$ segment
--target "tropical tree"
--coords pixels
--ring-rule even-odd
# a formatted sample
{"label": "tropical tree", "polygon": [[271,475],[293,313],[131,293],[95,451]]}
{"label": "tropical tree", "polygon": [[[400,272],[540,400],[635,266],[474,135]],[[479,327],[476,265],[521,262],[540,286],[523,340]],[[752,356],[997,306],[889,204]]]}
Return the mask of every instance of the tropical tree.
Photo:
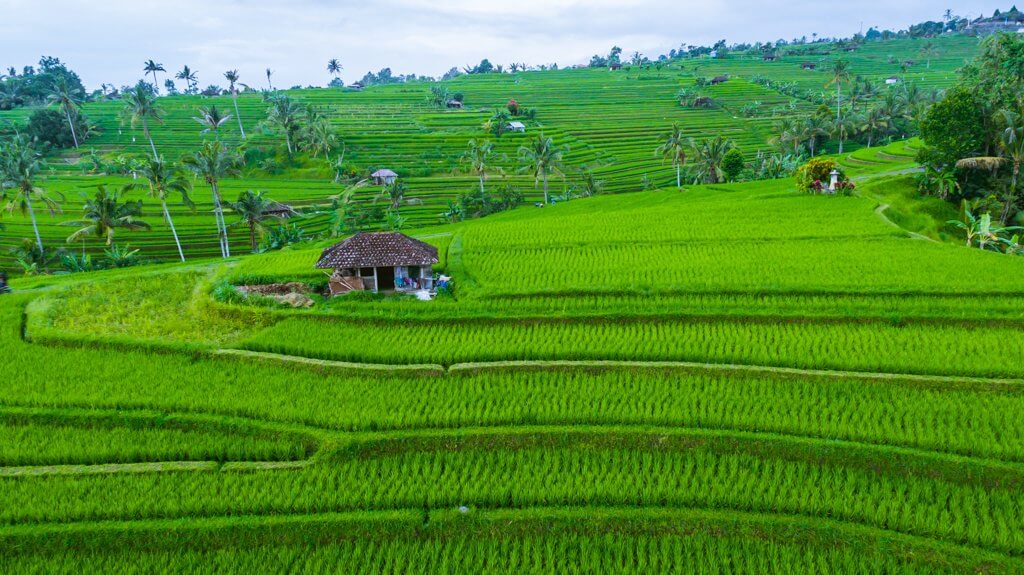
{"label": "tropical tree", "polygon": [[674,124],[672,129],[664,138],[662,142],[655,151],[656,155],[660,156],[665,160],[670,160],[676,171],[676,175],[677,189],[682,187],[681,171],[687,156],[687,144],[679,124]]}
{"label": "tropical tree", "polygon": [[856,135],[860,126],[863,124],[863,117],[853,112],[842,117],[840,121],[835,123],[831,124],[831,134],[837,139],[839,144],[838,153],[843,155],[845,141]]}
{"label": "tropical tree", "polygon": [[461,158],[461,162],[469,165],[471,170],[478,176],[480,193],[484,193],[487,171],[490,166],[490,160],[493,155],[493,144],[487,140],[480,142],[472,138],[468,143],[468,148]]}
{"label": "tropical tree", "polygon": [[311,152],[313,157],[315,158],[322,153],[325,159],[328,159],[331,152],[337,144],[338,140],[331,127],[330,123],[327,119],[316,114],[313,120],[308,122],[304,131],[303,148]]}
{"label": "tropical tree", "polygon": [[303,113],[303,108],[288,96],[282,94],[268,98],[269,107],[267,113],[266,123],[281,130],[284,134],[289,155],[293,153],[292,139],[300,129],[300,119]]}
{"label": "tropical tree", "polygon": [[1021,165],[1024,160],[1024,118],[1020,113],[1004,109],[1000,114],[1004,129],[999,134],[997,145],[1000,156],[982,156],[963,158],[956,163],[956,167],[960,169],[986,170],[994,173],[998,169],[1007,164],[1011,165],[1011,176],[1009,184],[1003,199],[1004,201],[1000,216],[1000,223],[1005,224],[1009,217],[1018,198],[1017,190]]}
{"label": "tropical tree", "polygon": [[920,50],[921,55],[926,59],[926,68],[930,70],[930,65],[931,59],[938,55],[938,51],[934,43],[929,41],[923,45]]}
{"label": "tropical tree", "polygon": [[586,170],[581,172],[579,181],[576,185],[576,189],[578,194],[583,197],[589,197],[599,195],[604,191],[605,182],[597,179],[592,170]]}
{"label": "tropical tree", "polygon": [[47,97],[47,103],[58,105],[64,113],[70,128],[75,148],[79,148],[79,143],[74,124],[73,116],[77,117],[78,109],[83,99],[83,95],[80,88],[71,86],[67,80],[66,76],[61,75],[57,77],[51,90]]}
{"label": "tropical tree", "polygon": [[384,200],[388,205],[388,211],[398,215],[401,205],[417,205],[423,203],[417,198],[406,198],[407,188],[404,183],[397,180],[387,185],[386,185],[378,195],[377,199]]}
{"label": "tropical tree", "polygon": [[256,192],[252,190],[247,190],[241,193],[237,202],[229,203],[230,208],[241,220],[231,225],[244,225],[248,227],[252,253],[258,252],[257,234],[261,235],[266,231],[263,222],[269,218],[267,212],[272,202],[264,196],[262,191]]}
{"label": "tropical tree", "polygon": [[270,68],[266,68],[265,73],[270,91],[274,89],[272,84],[271,79],[273,72]]}
{"label": "tropical tree", "polygon": [[45,253],[34,210],[33,201],[37,201],[45,205],[53,216],[60,211],[60,197],[51,196],[42,188],[36,185],[35,180],[42,168],[42,161],[39,153],[22,137],[16,137],[8,142],[0,151],[0,197],[7,202],[5,208],[10,213],[17,209],[30,217],[39,253]]}
{"label": "tropical tree", "polygon": [[66,222],[63,225],[82,226],[66,239],[69,244],[89,236],[104,239],[107,246],[111,246],[117,229],[122,229],[133,231],[150,229],[149,224],[139,219],[142,209],[142,200],[120,202],[120,192],[114,191],[109,193],[105,185],[99,185],[94,198],[87,198],[83,206],[83,219]]}
{"label": "tropical tree", "polygon": [[524,165],[520,168],[520,172],[532,173],[536,183],[542,180],[545,204],[549,204],[549,186],[548,182],[549,176],[553,175],[564,178],[563,165],[563,156],[567,150],[562,147],[556,146],[552,138],[539,134],[527,145],[519,147],[518,154]]}
{"label": "tropical tree", "polygon": [[802,139],[807,142],[811,157],[815,156],[818,139],[829,135],[831,130],[831,126],[827,120],[818,116],[809,116],[801,123],[800,128],[802,132]]}
{"label": "tropical tree", "polygon": [[876,136],[884,133],[889,129],[890,121],[884,110],[880,106],[872,107],[865,115],[861,116],[862,121],[858,130],[867,135],[867,146],[872,147]]}
{"label": "tropical tree", "polygon": [[238,84],[239,78],[239,74],[237,69],[225,71],[224,76],[229,82],[229,90],[232,96],[233,104],[238,122],[242,138],[246,139],[244,128],[238,105],[238,90],[236,84]]}
{"label": "tropical tree", "polygon": [[494,113],[483,126],[485,130],[495,135],[495,137],[500,138],[508,129],[511,118],[508,111],[504,109],[495,109]]}
{"label": "tropical tree", "polygon": [[803,132],[797,122],[792,117],[784,117],[775,122],[774,127],[775,134],[770,140],[771,144],[780,147],[778,148],[785,154],[787,146],[792,145],[792,150],[794,155],[799,155],[801,146],[803,142]]}
{"label": "tropical tree", "polygon": [[211,188],[214,206],[215,220],[217,224],[222,257],[230,257],[230,250],[219,188],[219,183],[221,179],[238,173],[240,161],[236,155],[223,147],[220,141],[205,141],[200,150],[183,159],[183,164],[197,176],[203,179]]}
{"label": "tropical tree", "polygon": [[198,116],[192,119],[203,126],[202,135],[212,132],[216,140],[219,140],[220,127],[230,120],[231,116],[222,114],[215,104],[208,107],[200,107]]}
{"label": "tropical tree", "polygon": [[186,93],[192,94],[196,93],[198,79],[197,72],[192,70],[186,64],[183,69],[176,74],[175,78],[186,82]]}
{"label": "tropical tree", "polygon": [[726,178],[722,165],[727,153],[735,147],[735,143],[720,135],[712,139],[708,139],[698,142],[691,138],[689,141],[697,171],[697,179],[709,184],[715,184]]}
{"label": "tropical tree", "polygon": [[140,83],[125,92],[122,98],[124,105],[121,111],[122,121],[128,120],[133,128],[141,122],[144,135],[150,143],[154,159],[159,157],[149,127],[149,122],[162,123],[163,111],[158,104],[155,94],[144,84]]}
{"label": "tropical tree", "polygon": [[849,80],[850,76],[850,64],[845,60],[841,59],[837,59],[833,64],[830,74],[831,78],[825,87],[828,87],[834,84],[836,87],[836,123],[841,123],[841,115],[842,83]]}
{"label": "tropical tree", "polygon": [[343,68],[343,67],[337,58],[333,58],[328,61],[327,67],[327,71],[336,78],[339,76]]}
{"label": "tropical tree", "polygon": [[194,209],[194,204],[189,195],[192,187],[191,182],[182,175],[180,171],[160,158],[150,158],[138,172],[148,182],[148,196],[160,202],[163,216],[170,228],[182,262],[186,261],[178,234],[167,206],[167,200],[173,196],[180,196],[183,204]]}
{"label": "tropical tree", "polygon": [[151,59],[144,62],[144,74],[152,74],[153,78],[153,89],[155,93],[158,87],[157,72],[166,72],[166,71],[162,64],[158,63]]}

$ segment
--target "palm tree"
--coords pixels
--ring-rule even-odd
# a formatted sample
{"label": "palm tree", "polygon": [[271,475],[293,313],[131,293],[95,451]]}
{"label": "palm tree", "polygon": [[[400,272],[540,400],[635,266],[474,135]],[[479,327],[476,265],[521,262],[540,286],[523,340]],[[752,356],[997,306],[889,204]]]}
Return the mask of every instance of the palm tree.
{"label": "palm tree", "polygon": [[157,92],[158,82],[156,73],[159,72],[167,72],[166,71],[162,64],[158,63],[151,59],[144,62],[144,73],[153,75],[153,86],[154,92]]}
{"label": "palm tree", "polygon": [[299,130],[300,126],[299,120],[302,113],[302,109],[293,99],[286,95],[279,95],[268,98],[270,105],[267,114],[266,122],[271,125],[281,129],[284,133],[287,149],[290,156],[293,152],[292,137]]}
{"label": "palm tree", "polygon": [[303,146],[305,149],[313,153],[313,159],[322,153],[325,159],[329,159],[329,155],[337,143],[337,136],[334,134],[329,121],[325,118],[319,118],[307,124]]}
{"label": "palm tree", "polygon": [[869,148],[873,146],[875,135],[888,129],[889,125],[889,120],[886,114],[879,105],[870,109],[867,114],[862,116],[863,119],[859,131],[867,134],[868,138],[867,144]]}
{"label": "palm tree", "polygon": [[200,132],[203,135],[213,132],[215,139],[219,141],[219,131],[222,125],[229,121],[231,117],[230,115],[223,115],[214,104],[208,107],[201,107],[199,111],[200,115],[192,118],[205,128]]}
{"label": "palm tree", "polygon": [[492,115],[484,125],[484,129],[499,138],[507,131],[511,118],[511,117],[506,109],[496,109]]}
{"label": "palm tree", "polygon": [[268,218],[267,212],[272,202],[263,196],[263,192],[255,192],[251,190],[246,190],[239,197],[237,202],[229,203],[230,209],[242,219],[233,225],[245,224],[249,230],[251,249],[253,253],[258,252],[257,233],[263,234],[264,230],[263,222]]}
{"label": "palm tree", "polygon": [[210,185],[213,199],[215,219],[217,224],[221,249],[223,257],[230,257],[230,249],[219,190],[219,181],[225,177],[238,173],[239,160],[234,154],[222,147],[220,141],[216,140],[212,142],[206,141],[201,149],[193,154],[184,158],[183,163],[187,168]]}
{"label": "palm tree", "polygon": [[229,82],[229,90],[232,96],[234,108],[236,113],[235,115],[238,121],[241,135],[243,139],[246,139],[243,123],[240,114],[238,106],[238,91],[236,85],[239,79],[239,74],[237,70],[229,70],[224,73],[225,80],[226,78]]}
{"label": "palm tree", "polygon": [[993,172],[1008,163],[1011,167],[1011,177],[1009,187],[1006,191],[1003,208],[1000,217],[1000,223],[1005,224],[1017,199],[1017,187],[1019,179],[1021,165],[1024,161],[1024,118],[1020,113],[1003,109],[1000,113],[1004,127],[999,136],[998,145],[1000,156],[984,156],[965,158],[958,161],[956,167],[960,169],[970,169],[987,170]]}
{"label": "palm tree", "polygon": [[818,138],[828,136],[830,132],[830,126],[827,120],[818,116],[812,116],[805,118],[800,127],[803,138],[808,144],[811,157],[815,156]]}
{"label": "palm tree", "polygon": [[329,60],[327,66],[327,70],[329,73],[337,78],[343,68],[341,64],[338,59],[333,58]]}
{"label": "palm tree", "polygon": [[147,180],[149,190],[148,195],[160,202],[164,218],[171,230],[182,262],[186,261],[181,244],[167,205],[167,200],[174,195],[180,195],[183,204],[194,209],[195,205],[189,196],[192,186],[190,181],[171,165],[166,163],[160,158],[150,158],[147,162],[139,171],[140,175]]}
{"label": "palm tree", "polygon": [[186,92],[191,94],[196,92],[195,86],[198,80],[197,72],[192,70],[186,65],[183,69],[176,74],[175,78],[186,82]]}
{"label": "palm tree", "polygon": [[81,103],[83,98],[82,90],[77,87],[72,87],[68,82],[66,76],[58,76],[50,93],[47,98],[48,104],[57,104],[64,112],[73,137],[74,146],[77,150],[79,144],[72,117],[77,117],[77,110]]}
{"label": "palm tree", "polygon": [[85,201],[83,208],[83,219],[74,221],[64,222],[64,225],[83,226],[66,238],[69,244],[89,236],[93,236],[100,239],[106,238],[106,246],[112,245],[116,229],[120,228],[132,231],[151,229],[149,224],[138,219],[141,214],[142,206],[141,200],[120,202],[120,192],[108,192],[105,185],[99,185],[95,197]]}
{"label": "palm tree", "polygon": [[7,201],[6,210],[12,213],[16,208],[23,213],[27,213],[30,217],[39,253],[45,253],[32,203],[35,199],[46,205],[52,216],[60,211],[59,200],[48,195],[45,190],[35,184],[35,179],[43,167],[40,155],[23,137],[16,137],[0,150],[0,197]]}
{"label": "palm tree", "polygon": [[794,155],[799,155],[800,147],[803,142],[803,133],[801,128],[793,118],[789,117],[783,117],[775,123],[774,127],[775,135],[771,138],[770,143],[777,146],[784,152],[787,147],[792,144]]}
{"label": "palm tree", "polygon": [[562,166],[563,157],[566,150],[555,145],[552,138],[540,134],[528,145],[524,145],[519,148],[518,154],[524,164],[520,171],[532,173],[536,182],[539,180],[543,182],[543,188],[545,205],[549,203],[549,192],[548,179],[550,175],[564,177]]}
{"label": "palm tree", "polygon": [[273,91],[273,86],[271,81],[271,77],[273,72],[270,68],[266,68],[265,73],[270,91]]}
{"label": "palm tree", "polygon": [[703,179],[704,183],[715,184],[722,180],[725,176],[722,166],[723,161],[727,153],[736,146],[733,142],[720,135],[712,139],[698,142],[691,138],[689,142],[692,149],[695,163],[699,174],[698,178]]}
{"label": "palm tree", "polygon": [[121,112],[122,121],[129,120],[132,127],[139,123],[142,123],[143,133],[151,145],[154,159],[159,157],[149,127],[149,120],[162,124],[163,110],[159,107],[154,93],[141,83],[123,93],[124,106]]}
{"label": "palm tree", "polygon": [[936,56],[938,52],[936,47],[933,42],[930,41],[923,45],[920,51],[922,56],[926,59],[926,68],[930,70],[930,62],[932,58]]}
{"label": "palm tree", "polygon": [[678,124],[674,124],[672,129],[665,137],[664,141],[655,151],[656,155],[660,156],[664,159],[670,160],[676,171],[677,188],[681,188],[681,169],[686,160],[687,144],[684,138],[681,128]]}
{"label": "palm tree", "polygon": [[863,123],[863,117],[855,113],[845,115],[838,123],[832,124],[831,131],[834,137],[838,139],[839,145],[838,154],[844,154],[844,142],[857,134],[859,128]]}
{"label": "palm tree", "polygon": [[396,180],[390,184],[386,185],[378,195],[376,199],[384,199],[388,204],[388,211],[398,214],[401,205],[418,205],[422,203],[418,198],[406,198],[407,188],[404,183]]}
{"label": "palm tree", "polygon": [[826,87],[836,84],[837,94],[836,124],[841,123],[841,87],[843,82],[849,80],[850,76],[850,66],[848,62],[842,59],[838,59],[834,63],[830,72],[831,78]]}
{"label": "palm tree", "polygon": [[479,188],[482,196],[485,189],[485,182],[490,159],[493,154],[493,144],[486,140],[481,143],[472,138],[468,143],[468,148],[460,160],[464,163],[469,164],[470,168],[479,178]]}

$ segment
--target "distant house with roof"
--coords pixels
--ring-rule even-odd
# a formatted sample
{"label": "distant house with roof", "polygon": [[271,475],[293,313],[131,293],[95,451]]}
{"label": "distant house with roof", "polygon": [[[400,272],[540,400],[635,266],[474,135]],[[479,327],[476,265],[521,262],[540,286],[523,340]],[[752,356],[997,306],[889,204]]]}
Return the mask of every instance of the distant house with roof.
{"label": "distant house with roof", "polygon": [[331,295],[339,295],[354,291],[407,291],[430,290],[434,289],[432,267],[439,261],[437,247],[397,232],[361,232],[324,250],[315,266],[316,268],[333,270],[329,283]]}
{"label": "distant house with roof", "polygon": [[464,105],[462,101],[451,99],[446,102],[446,107],[450,109],[462,109]]}
{"label": "distant house with roof", "polygon": [[621,63],[617,61],[614,61],[609,64],[609,70],[612,71],[619,70],[623,67]]}
{"label": "distant house with roof", "polygon": [[888,85],[894,85],[899,83],[900,79],[896,76],[892,76],[885,79],[885,84]]}
{"label": "distant house with roof", "polygon": [[805,62],[801,64],[801,69],[811,71],[816,70],[817,65],[815,63],[811,62]]}
{"label": "distant house with roof", "polygon": [[710,81],[711,85],[717,85],[725,83],[729,81],[729,77],[724,75],[720,76],[718,76],[714,78]]}
{"label": "distant house with roof", "polygon": [[775,54],[771,53],[767,53],[763,55],[763,61],[768,62],[774,62],[778,60],[778,56]]}
{"label": "distant house with roof", "polygon": [[398,174],[389,169],[379,169],[371,174],[371,181],[376,185],[391,185],[397,180]]}
{"label": "distant house with roof", "polygon": [[297,211],[289,205],[280,203],[275,201],[270,201],[266,208],[264,210],[264,214],[269,217],[283,219],[298,215]]}
{"label": "distant house with roof", "polygon": [[507,130],[511,132],[519,132],[521,133],[526,131],[526,127],[525,124],[519,121],[510,121],[507,126]]}

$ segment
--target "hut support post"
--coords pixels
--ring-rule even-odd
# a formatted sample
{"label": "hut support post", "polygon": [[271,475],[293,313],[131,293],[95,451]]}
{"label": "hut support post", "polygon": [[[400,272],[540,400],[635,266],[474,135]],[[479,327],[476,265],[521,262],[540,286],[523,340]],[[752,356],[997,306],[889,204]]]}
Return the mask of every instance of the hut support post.
{"label": "hut support post", "polygon": [[374,293],[377,293],[379,290],[377,267],[374,267],[373,270],[374,270],[373,274],[374,280]]}

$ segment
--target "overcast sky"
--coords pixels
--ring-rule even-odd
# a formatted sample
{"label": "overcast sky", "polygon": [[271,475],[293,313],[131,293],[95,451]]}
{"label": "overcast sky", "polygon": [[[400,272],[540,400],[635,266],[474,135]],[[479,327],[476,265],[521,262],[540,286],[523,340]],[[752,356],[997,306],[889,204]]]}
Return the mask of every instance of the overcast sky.
{"label": "overcast sky", "polygon": [[239,68],[243,82],[259,87],[265,86],[264,69],[272,68],[275,87],[326,83],[331,79],[326,70],[327,59],[338,58],[345,68],[341,78],[351,83],[368,71],[390,66],[395,74],[441,75],[452,66],[464,66],[488,58],[497,65],[511,62],[572,64],[585,63],[593,53],[605,53],[612,45],[654,56],[684,44],[706,44],[724,38],[731,42],[788,39],[815,32],[824,36],[849,36],[864,27],[900,28],[927,19],[939,20],[947,7],[959,15],[972,16],[1010,7],[991,2],[968,0],[938,4],[933,0],[595,0],[177,0],[0,0],[0,67],[32,65],[44,54],[59,57],[77,71],[91,90],[103,82],[120,85],[133,83],[142,76],[142,63],[151,57],[173,73],[186,64],[198,72],[200,85],[224,84],[222,74],[228,68]]}

